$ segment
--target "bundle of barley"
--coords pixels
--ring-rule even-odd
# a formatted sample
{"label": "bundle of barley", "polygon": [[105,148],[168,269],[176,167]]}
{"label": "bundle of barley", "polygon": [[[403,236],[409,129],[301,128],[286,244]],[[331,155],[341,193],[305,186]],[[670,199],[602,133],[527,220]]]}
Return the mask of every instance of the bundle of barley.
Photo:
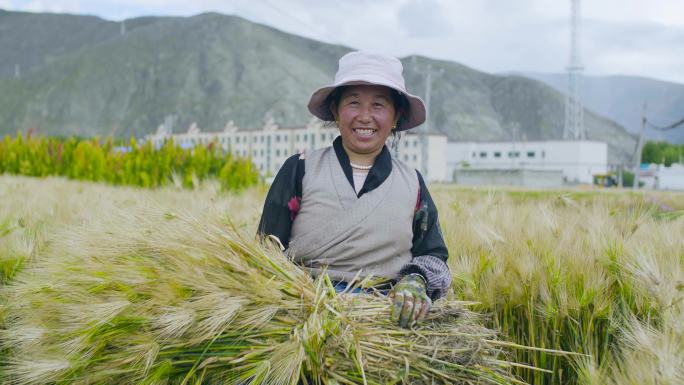
{"label": "bundle of barley", "polygon": [[264,247],[224,223],[205,223],[189,216],[170,213],[113,214],[106,222],[93,223],[61,233],[32,265],[17,276],[15,281],[2,289],[6,329],[1,334],[1,347],[9,350],[2,379],[7,383],[131,384],[202,383],[249,384],[357,384],[413,383],[417,384],[500,383],[519,382],[509,374],[510,364],[503,359],[493,332],[481,326],[479,319],[457,302],[439,301],[426,321],[412,330],[401,329],[389,322],[389,300],[381,295],[337,295],[326,278],[314,280],[279,253]]}

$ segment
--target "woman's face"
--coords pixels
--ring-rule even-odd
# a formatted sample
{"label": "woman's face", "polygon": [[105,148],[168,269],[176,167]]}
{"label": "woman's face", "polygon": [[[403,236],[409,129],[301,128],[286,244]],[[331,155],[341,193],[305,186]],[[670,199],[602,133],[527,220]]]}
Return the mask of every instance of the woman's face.
{"label": "woman's face", "polygon": [[333,107],[333,114],[337,120],[344,148],[351,155],[377,155],[381,150],[391,132],[392,128],[396,124],[398,117],[389,88],[383,86],[367,85],[346,86],[340,97],[337,110]]}

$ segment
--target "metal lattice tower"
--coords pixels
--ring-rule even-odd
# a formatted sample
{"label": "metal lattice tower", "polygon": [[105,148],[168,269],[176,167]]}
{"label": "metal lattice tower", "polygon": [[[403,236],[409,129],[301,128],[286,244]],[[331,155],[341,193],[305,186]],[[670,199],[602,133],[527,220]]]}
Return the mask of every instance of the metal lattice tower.
{"label": "metal lattice tower", "polygon": [[571,30],[570,43],[571,47],[570,51],[569,64],[566,70],[568,74],[568,87],[565,105],[565,122],[563,134],[563,139],[582,139],[586,138],[584,126],[583,106],[581,100],[581,74],[584,68],[581,64],[580,56],[579,37],[580,30],[579,25],[580,0],[571,0]]}

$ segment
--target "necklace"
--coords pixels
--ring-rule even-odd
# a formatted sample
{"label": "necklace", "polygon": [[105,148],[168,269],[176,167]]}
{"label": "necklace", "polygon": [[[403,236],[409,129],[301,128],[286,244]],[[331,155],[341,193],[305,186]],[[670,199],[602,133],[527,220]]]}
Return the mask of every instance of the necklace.
{"label": "necklace", "polygon": [[358,165],[351,162],[350,163],[351,167],[360,170],[370,170],[372,167],[372,165],[365,166],[363,165]]}

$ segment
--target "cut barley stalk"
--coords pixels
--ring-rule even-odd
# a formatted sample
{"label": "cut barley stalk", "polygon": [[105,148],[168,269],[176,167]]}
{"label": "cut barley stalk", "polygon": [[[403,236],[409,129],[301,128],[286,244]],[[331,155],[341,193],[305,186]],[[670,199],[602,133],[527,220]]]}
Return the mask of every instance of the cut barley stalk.
{"label": "cut barley stalk", "polygon": [[[303,378],[313,384],[352,383],[381,384],[391,383],[442,384],[474,382],[496,384],[519,383],[508,371],[514,363],[507,364],[500,348],[494,344],[496,333],[481,326],[481,319],[457,301],[438,301],[423,324],[410,330],[400,329],[389,321],[390,302],[386,297],[377,294],[356,296],[336,294],[326,274],[314,280],[279,253],[239,234],[236,229],[219,227],[184,214],[167,216],[145,211],[136,215],[119,213],[104,222],[66,231],[51,249],[52,255],[38,260],[1,291],[8,302],[6,330],[2,332],[2,345],[10,351],[4,379],[7,383],[35,384],[48,382],[84,384],[88,383],[147,384],[160,383],[295,384]],[[31,341],[17,337],[20,330],[33,327],[42,330]]]}

